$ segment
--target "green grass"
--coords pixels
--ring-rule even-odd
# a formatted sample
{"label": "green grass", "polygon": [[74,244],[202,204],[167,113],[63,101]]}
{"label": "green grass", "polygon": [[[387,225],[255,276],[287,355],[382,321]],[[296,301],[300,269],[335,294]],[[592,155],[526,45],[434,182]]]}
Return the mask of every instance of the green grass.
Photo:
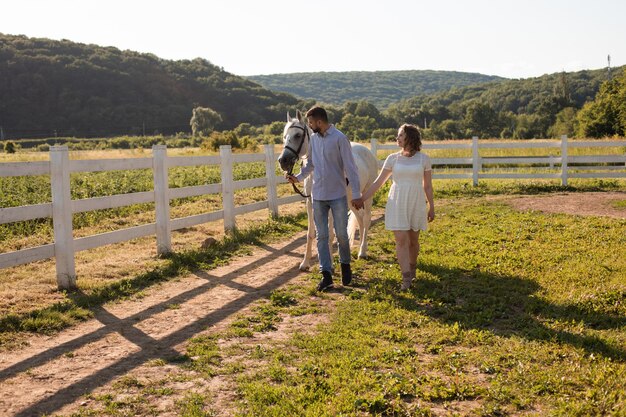
{"label": "green grass", "polygon": [[[370,245],[372,259],[354,262],[358,287],[344,290],[330,313],[330,323],[319,327],[317,333],[297,333],[280,349],[258,356],[255,371],[239,377],[240,415],[288,416],[377,415],[440,415],[445,408],[451,414],[491,416],[512,415],[623,415],[626,403],[626,258],[613,248],[626,247],[626,221],[620,220],[517,212],[503,204],[467,198],[441,207],[436,224],[423,236],[418,278],[410,292],[401,293],[392,235],[376,224]],[[297,302],[308,303],[308,288],[292,293]]]}
{"label": "green grass", "polygon": [[617,200],[619,201],[614,201],[612,204],[613,207],[619,209],[626,209],[626,200]]}

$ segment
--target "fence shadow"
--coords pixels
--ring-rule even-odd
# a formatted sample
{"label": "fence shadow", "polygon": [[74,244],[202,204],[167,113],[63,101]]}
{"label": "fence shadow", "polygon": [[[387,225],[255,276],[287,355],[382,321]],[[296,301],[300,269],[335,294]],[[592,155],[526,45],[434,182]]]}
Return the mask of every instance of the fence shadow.
{"label": "fence shadow", "polygon": [[556,341],[582,349],[590,354],[601,355],[617,361],[626,361],[626,350],[622,347],[615,346],[596,336],[578,334],[548,327],[545,322],[571,322],[584,323],[586,328],[600,330],[617,329],[626,327],[626,316],[620,314],[616,311],[599,312],[588,306],[577,304],[557,304],[548,302],[538,294],[541,287],[536,282],[518,277],[443,267],[438,265],[420,264],[419,269],[435,276],[436,280],[417,279],[411,291],[421,299],[429,299],[434,302],[425,305],[412,297],[400,297],[400,304],[403,308],[422,312],[445,324],[459,323],[463,328],[485,330],[504,337],[517,336],[527,340],[544,341]]}
{"label": "fence shadow", "polygon": [[[307,237],[303,236],[278,249],[265,245],[261,245],[269,254],[233,271],[222,277],[216,277],[202,270],[193,273],[198,277],[207,281],[202,285],[164,300],[122,320],[99,306],[92,308],[96,320],[100,321],[104,326],[94,331],[23,360],[0,371],[0,382],[20,373],[52,361],[71,351],[101,339],[112,333],[116,332],[141,349],[125,357],[64,388],[18,412],[15,416],[22,417],[51,413],[73,402],[81,396],[138,367],[151,359],[176,357],[181,355],[173,348],[209,327],[218,323],[257,300],[266,297],[273,291],[299,275],[298,265],[295,259],[292,267],[258,287],[252,287],[234,280],[247,272],[264,266],[280,256],[288,256],[301,257],[294,250],[305,243]],[[167,310],[171,304],[183,304],[219,285],[225,285],[241,292],[241,296],[212,311],[163,338],[155,339],[136,327],[138,323]]]}

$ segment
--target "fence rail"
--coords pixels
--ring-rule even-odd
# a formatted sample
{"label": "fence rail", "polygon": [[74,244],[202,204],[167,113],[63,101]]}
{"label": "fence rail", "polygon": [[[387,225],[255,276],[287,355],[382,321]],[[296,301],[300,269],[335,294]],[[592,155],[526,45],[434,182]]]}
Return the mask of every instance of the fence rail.
{"label": "fence rail", "polygon": [[[156,235],[158,254],[171,252],[171,231],[223,219],[225,231],[230,232],[236,227],[236,216],[268,208],[273,216],[277,216],[279,206],[303,200],[300,195],[278,198],[277,186],[286,180],[275,174],[276,158],[273,145],[265,145],[264,153],[233,155],[230,146],[221,146],[219,156],[167,157],[165,145],[153,146],[153,158],[104,159],[100,160],[70,160],[67,146],[51,146],[49,162],[0,163],[0,177],[50,175],[53,202],[19,207],[0,208],[0,224],[46,218],[53,218],[54,243],[36,247],[0,254],[0,269],[7,268],[55,257],[58,288],[67,289],[75,287],[76,279],[74,255],[78,252],[137,238]],[[71,200],[70,173],[85,172],[97,172],[136,169],[151,169],[153,173],[154,190],[149,191],[76,200]],[[127,206],[142,203],[155,203],[156,222],[95,235],[73,239],[72,214],[76,213]],[[168,185],[168,169],[176,167],[201,166],[199,165],[220,165],[221,183],[170,189]],[[170,200],[221,193],[223,204],[222,210],[175,219],[170,218]],[[233,176],[234,163],[247,163],[265,162],[266,177],[234,181]],[[237,189],[267,187],[267,200],[241,206],[234,206],[234,193]]]}
{"label": "fence rail", "polygon": [[[423,150],[449,150],[464,149],[471,150],[472,157],[431,158],[434,179],[472,179],[474,185],[478,185],[479,179],[561,179],[562,186],[566,186],[569,178],[626,178],[626,150],[624,154],[602,155],[582,155],[568,156],[569,148],[626,148],[626,140],[596,141],[571,141],[563,135],[560,140],[544,141],[494,142],[479,142],[477,137],[472,138],[472,143],[428,143],[423,145]],[[532,156],[481,156],[480,151],[484,149],[539,149],[560,149],[560,155]],[[375,139],[371,140],[371,149],[377,155],[380,150],[398,150],[397,144],[381,144]],[[493,167],[500,170],[539,170],[544,172],[488,172]],[[436,172],[443,167],[446,172]],[[596,172],[577,172],[592,170]],[[560,172],[549,172],[557,169]],[[452,169],[445,166],[454,166]]]}
{"label": "fence rail", "polygon": [[[50,162],[0,163],[0,177],[50,175],[53,202],[19,207],[0,208],[0,224],[47,218],[53,218],[54,243],[0,254],[0,269],[6,268],[55,257],[58,287],[65,289],[74,288],[76,280],[74,257],[77,252],[148,236],[156,236],[157,252],[161,254],[171,251],[171,232],[177,230],[223,219],[225,231],[230,232],[236,227],[236,216],[266,208],[276,217],[280,205],[301,201],[303,197],[296,195],[278,198],[277,185],[287,181],[275,174],[276,158],[273,145],[266,145],[262,154],[233,154],[230,146],[221,146],[219,156],[168,157],[165,145],[153,146],[153,158],[104,159],[98,160],[69,160],[68,146],[54,146],[50,148]],[[501,178],[522,179],[560,179],[563,185],[567,185],[568,178],[626,178],[626,154],[568,156],[568,149],[583,147],[626,147],[626,141],[587,141],[573,142],[562,136],[561,141],[519,142],[480,142],[474,137],[471,143],[429,143],[422,146],[426,150],[471,150],[471,157],[457,157],[431,158],[434,179],[472,179],[474,186],[481,179]],[[71,200],[70,173],[136,169],[152,169],[154,188],[150,191],[76,200]],[[72,215],[76,213],[127,206],[142,203],[155,203],[156,222],[86,237],[73,238]],[[220,164],[221,183],[169,189],[167,172],[170,168]],[[222,194],[222,210],[179,218],[170,219],[170,200],[212,194]],[[532,148],[559,149],[560,155],[497,157],[480,155],[482,149],[527,149]],[[235,181],[233,177],[233,164],[265,162],[266,177]],[[254,187],[267,187],[267,200],[241,206],[234,206],[234,194],[236,190]],[[399,149],[395,144],[381,144],[374,138],[371,142],[372,152],[378,157],[379,151]],[[544,169],[545,172],[489,172],[503,167],[507,169]]]}

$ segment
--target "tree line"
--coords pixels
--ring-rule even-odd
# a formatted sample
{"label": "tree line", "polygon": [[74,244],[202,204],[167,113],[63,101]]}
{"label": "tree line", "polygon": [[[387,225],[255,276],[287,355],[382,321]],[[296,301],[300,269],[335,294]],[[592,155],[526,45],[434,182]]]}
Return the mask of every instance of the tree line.
{"label": "tree line", "polygon": [[199,106],[210,107],[219,113],[222,119],[217,128],[231,129],[241,123],[265,124],[277,119],[289,109],[297,106],[299,101],[291,95],[270,91],[251,81],[231,74],[201,58],[175,61],[161,59],[154,55],[78,43],[0,34],[0,125],[2,138],[53,136],[106,136],[124,134],[173,134],[180,131],[189,131],[189,119],[193,108]]}

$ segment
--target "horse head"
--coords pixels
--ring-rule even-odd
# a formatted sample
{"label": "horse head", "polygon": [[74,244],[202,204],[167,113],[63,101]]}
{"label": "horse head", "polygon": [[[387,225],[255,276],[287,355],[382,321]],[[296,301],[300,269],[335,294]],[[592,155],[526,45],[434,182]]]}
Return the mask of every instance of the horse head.
{"label": "horse head", "polygon": [[301,112],[297,109],[296,114],[296,118],[292,118],[287,112],[287,122],[284,129],[283,138],[283,150],[278,159],[281,169],[289,173],[291,173],[297,161],[308,156],[309,146],[309,141],[311,134],[310,130]]}

